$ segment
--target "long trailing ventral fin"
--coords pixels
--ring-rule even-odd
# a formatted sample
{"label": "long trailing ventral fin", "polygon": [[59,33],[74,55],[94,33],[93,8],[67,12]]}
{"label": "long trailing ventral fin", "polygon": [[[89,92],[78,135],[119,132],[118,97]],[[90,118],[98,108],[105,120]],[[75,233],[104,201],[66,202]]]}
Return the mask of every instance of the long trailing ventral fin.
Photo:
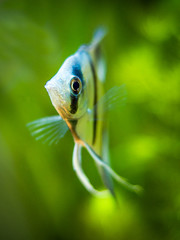
{"label": "long trailing ventral fin", "polygon": [[141,186],[137,185],[133,185],[130,183],[124,178],[118,175],[107,163],[103,162],[103,161],[91,148],[87,143],[84,143],[84,146],[87,150],[97,165],[98,164],[99,166],[103,166],[116,181],[129,190],[134,192],[137,193],[141,193],[143,189]]}
{"label": "long trailing ventral fin", "polygon": [[64,136],[68,129],[68,127],[65,121],[58,115],[57,116],[43,117],[45,118],[38,119],[29,123],[26,125],[28,128],[32,136],[38,141],[38,140],[44,142],[42,143],[47,143],[50,145],[54,143],[57,144],[62,137],[64,137]]}
{"label": "long trailing ventral fin", "polygon": [[79,144],[75,142],[75,144],[73,152],[73,168],[77,175],[77,176],[83,185],[87,190],[88,191],[92,194],[98,197],[104,197],[108,195],[109,193],[109,191],[108,190],[104,190],[100,191],[95,189],[92,185],[87,177],[84,172],[81,165],[81,150],[82,146]]}

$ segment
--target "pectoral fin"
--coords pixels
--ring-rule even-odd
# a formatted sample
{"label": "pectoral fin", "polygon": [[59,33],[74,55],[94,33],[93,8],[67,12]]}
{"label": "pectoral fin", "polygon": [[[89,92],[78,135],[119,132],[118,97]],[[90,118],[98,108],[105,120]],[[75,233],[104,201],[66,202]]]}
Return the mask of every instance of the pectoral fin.
{"label": "pectoral fin", "polygon": [[39,119],[34,121],[27,124],[27,126],[32,136],[35,137],[36,140],[40,140],[44,143],[49,143],[49,145],[53,144],[54,143],[58,143],[60,139],[64,136],[68,129],[68,127],[65,121],[58,115],[56,116],[52,116]]}

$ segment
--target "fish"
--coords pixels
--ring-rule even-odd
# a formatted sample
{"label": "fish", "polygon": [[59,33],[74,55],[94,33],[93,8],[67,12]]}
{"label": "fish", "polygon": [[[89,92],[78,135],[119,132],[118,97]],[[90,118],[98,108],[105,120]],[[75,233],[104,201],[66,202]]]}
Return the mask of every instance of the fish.
{"label": "fish", "polygon": [[[51,116],[42,118],[29,123],[27,125],[31,133],[35,138],[49,144],[58,143],[60,139],[64,136],[68,129],[70,130],[74,140],[74,147],[72,159],[73,168],[77,175],[80,181],[90,193],[98,197],[103,197],[110,193],[114,197],[116,196],[114,189],[113,179],[128,189],[137,193],[141,191],[141,186],[130,184],[127,180],[116,173],[110,166],[108,139],[107,116],[108,112],[123,105],[126,99],[126,89],[124,84],[120,86],[116,86],[104,93],[104,87],[106,72],[106,64],[102,53],[101,46],[102,41],[107,33],[106,28],[98,28],[94,34],[91,43],[82,45],[75,53],[66,59],[56,74],[46,83],[45,87],[49,95],[51,101],[58,114],[57,116]],[[106,189],[100,190],[95,188],[91,183],[82,168],[81,152],[82,148],[86,149],[94,161]]]}

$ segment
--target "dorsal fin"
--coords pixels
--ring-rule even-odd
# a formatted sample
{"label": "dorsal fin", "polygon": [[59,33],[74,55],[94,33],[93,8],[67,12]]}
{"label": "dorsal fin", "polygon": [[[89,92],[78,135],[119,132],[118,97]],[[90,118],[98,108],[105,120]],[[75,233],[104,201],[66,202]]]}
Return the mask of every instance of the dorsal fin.
{"label": "dorsal fin", "polygon": [[91,45],[92,46],[94,47],[100,44],[100,43],[103,39],[107,33],[107,31],[105,27],[101,27],[97,29],[94,34]]}

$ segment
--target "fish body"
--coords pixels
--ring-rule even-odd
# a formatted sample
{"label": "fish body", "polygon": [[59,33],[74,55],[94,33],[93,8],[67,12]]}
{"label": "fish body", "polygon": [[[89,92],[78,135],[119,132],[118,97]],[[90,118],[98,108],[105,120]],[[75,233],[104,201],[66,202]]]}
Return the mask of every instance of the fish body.
{"label": "fish body", "polygon": [[[47,90],[53,105],[59,114],[60,116],[54,116],[37,120],[29,124],[30,129],[37,140],[47,137],[48,141],[53,142],[57,142],[65,133],[68,125],[74,139],[75,144],[73,154],[73,167],[79,179],[88,191],[97,196],[104,196],[108,191],[115,197],[112,177],[117,181],[129,189],[136,192],[140,191],[140,187],[136,185],[132,185],[113,171],[109,165],[109,154],[106,110],[110,109],[116,102],[119,107],[119,103],[125,98],[121,87],[117,87],[110,90],[104,95],[104,86],[106,69],[100,47],[101,42],[107,32],[103,29],[98,29],[95,34],[92,41],[89,45],[83,45],[72,55],[66,59],[55,76],[46,83],[45,87]],[[83,170],[81,164],[81,151],[82,147],[86,148],[90,155],[91,155],[97,166],[103,182],[108,190],[99,191],[93,187]]]}
{"label": "fish body", "polygon": [[[97,103],[103,95],[103,87],[105,79],[105,66],[103,58],[101,54],[100,43],[105,33],[105,32],[101,30],[97,32],[91,44],[81,46],[75,54],[67,58],[57,73],[45,86],[50,96],[52,102],[57,111],[66,122],[74,138],[75,142],[82,146],[86,143],[92,150],[106,162],[109,162],[108,157],[108,147],[106,123],[104,108],[104,104],[98,105]],[[102,166],[98,166],[103,181],[114,196],[113,184],[110,176]],[[81,89],[79,94],[74,93],[71,84],[72,79],[77,79],[81,81]],[[103,121],[99,121],[98,119],[103,119]]]}

